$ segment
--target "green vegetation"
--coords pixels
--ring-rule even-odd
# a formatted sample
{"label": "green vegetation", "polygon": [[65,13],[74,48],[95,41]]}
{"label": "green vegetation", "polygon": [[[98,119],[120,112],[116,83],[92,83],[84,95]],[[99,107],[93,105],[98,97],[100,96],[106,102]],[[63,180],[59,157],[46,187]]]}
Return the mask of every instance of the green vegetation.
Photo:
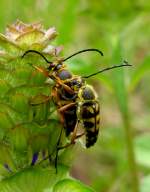
{"label": "green vegetation", "polygon": [[[149,83],[150,57],[149,51],[150,45],[150,40],[149,36],[150,32],[150,6],[148,0],[142,1],[132,1],[126,0],[120,1],[112,0],[108,1],[88,0],[64,0],[60,1],[48,0],[11,0],[7,1],[1,0],[0,13],[0,32],[4,33],[6,25],[13,23],[18,19],[26,23],[30,23],[41,21],[44,27],[47,28],[54,26],[59,34],[52,43],[54,46],[64,45],[62,56],[67,56],[76,51],[86,48],[98,48],[104,52],[104,57],[100,57],[95,53],[87,53],[71,59],[66,63],[72,72],[79,75],[87,75],[100,69],[117,64],[121,64],[125,59],[134,66],[127,68],[116,69],[93,77],[87,80],[88,83],[94,86],[98,94],[101,105],[101,128],[98,141],[94,146],[87,150],[77,145],[77,152],[72,152],[72,148],[65,150],[60,157],[60,162],[66,165],[58,167],[60,172],[56,177],[54,167],[49,168],[44,174],[40,167],[29,168],[23,172],[18,172],[19,168],[27,165],[31,156],[31,150],[27,155],[25,160],[23,152],[28,146],[26,138],[29,138],[29,130],[25,129],[24,125],[16,128],[7,138],[12,143],[16,158],[14,162],[8,154],[6,149],[7,145],[0,145],[0,169],[3,176],[10,176],[3,167],[2,162],[6,161],[13,169],[18,171],[17,175],[13,175],[0,183],[0,187],[1,191],[12,191],[16,192],[20,191],[20,185],[23,186],[22,191],[26,191],[26,186],[29,191],[42,191],[43,185],[47,189],[54,186],[53,191],[61,192],[64,187],[71,191],[93,191],[82,184],[68,177],[67,173],[68,169],[67,165],[74,164],[70,174],[98,192],[149,192],[150,186],[150,120],[149,116],[150,112],[150,101],[149,97],[150,93]],[[27,58],[23,61],[20,60],[20,56],[23,52],[7,43],[0,38],[0,47],[4,47],[13,55],[17,54],[15,59],[11,57],[5,56],[0,52],[0,91],[1,95],[0,108],[0,138],[1,140],[14,121],[17,125],[24,118],[26,121],[28,113],[30,118],[33,117],[33,111],[27,108],[26,97],[35,96],[39,91],[38,86],[41,85],[40,92],[43,90],[43,94],[49,94],[49,88],[42,84],[46,79],[40,74],[36,74],[34,79],[29,80],[29,85],[35,84],[35,90],[29,86],[19,89],[19,91],[6,94],[10,87],[16,87],[27,79],[32,71],[30,66],[27,67]],[[48,127],[42,132],[40,126],[36,128],[35,124],[30,124],[33,140],[30,145],[34,153],[39,147],[40,142],[43,148],[50,144],[50,151],[55,145],[46,135],[52,132],[55,125]],[[47,119],[46,106],[41,106],[40,111],[34,118],[34,122],[42,122]],[[14,60],[7,70],[3,70],[2,63],[8,59]],[[6,105],[8,98],[13,108],[20,109],[19,113],[15,113]],[[17,66],[15,73],[11,75],[11,70],[13,66]],[[30,178],[36,178],[33,186]],[[32,133],[43,134],[40,138]],[[35,189],[36,181],[41,188]],[[38,61],[39,65],[43,65],[43,60]],[[31,60],[37,62],[35,55]],[[11,82],[11,85],[5,82],[6,79]],[[72,154],[74,154],[74,162],[72,162]],[[55,138],[60,133],[55,133]],[[45,175],[45,180],[40,179]],[[5,130],[1,129],[5,126]],[[44,166],[48,166],[45,162]],[[19,161],[16,160],[19,156]]]}

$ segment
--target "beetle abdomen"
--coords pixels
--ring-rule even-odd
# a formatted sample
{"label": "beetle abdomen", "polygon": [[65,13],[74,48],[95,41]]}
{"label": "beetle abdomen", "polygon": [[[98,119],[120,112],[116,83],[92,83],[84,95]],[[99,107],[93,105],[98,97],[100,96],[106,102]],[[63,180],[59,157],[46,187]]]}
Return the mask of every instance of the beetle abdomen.
{"label": "beetle abdomen", "polygon": [[100,112],[99,103],[95,100],[91,101],[87,101],[84,103],[83,104],[80,109],[80,115],[84,129],[85,129],[86,141],[86,146],[87,148],[93,145],[94,145],[97,140],[98,132],[99,132],[100,120]]}

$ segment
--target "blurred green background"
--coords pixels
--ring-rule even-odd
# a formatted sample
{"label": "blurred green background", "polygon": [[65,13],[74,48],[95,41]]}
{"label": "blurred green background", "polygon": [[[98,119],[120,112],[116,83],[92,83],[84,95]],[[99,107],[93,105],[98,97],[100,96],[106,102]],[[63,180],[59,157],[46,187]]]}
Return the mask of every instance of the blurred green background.
{"label": "blurred green background", "polygon": [[71,174],[85,183],[91,186],[98,192],[124,192],[133,191],[150,192],[150,131],[149,127],[150,123],[150,88],[148,84],[150,80],[150,56],[149,52],[150,44],[150,2],[147,0],[121,0],[123,1],[111,0],[107,1],[101,0],[43,0],[1,0],[0,7],[0,32],[4,32],[7,25],[12,23],[19,19],[26,23],[41,21],[46,28],[54,26],[60,35],[56,38],[55,44],[64,46],[63,55],[67,56],[81,49],[88,48],[98,48],[104,52],[103,58],[95,53],[86,53],[67,61],[68,67],[75,73],[81,75],[91,74],[99,69],[116,64],[121,64],[125,58],[133,67],[115,70],[100,74],[87,80],[89,84],[92,84],[97,91],[101,105],[101,128],[98,141],[95,146],[87,150],[79,147],[75,157]]}

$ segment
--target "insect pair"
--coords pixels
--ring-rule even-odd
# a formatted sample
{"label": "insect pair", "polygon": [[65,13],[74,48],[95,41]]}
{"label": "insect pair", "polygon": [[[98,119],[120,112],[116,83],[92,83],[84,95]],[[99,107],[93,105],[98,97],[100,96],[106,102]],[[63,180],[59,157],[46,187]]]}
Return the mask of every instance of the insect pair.
{"label": "insect pair", "polygon": [[[93,146],[97,140],[100,124],[100,105],[98,100],[97,95],[92,86],[91,86],[86,83],[86,79],[108,70],[120,67],[132,66],[125,61],[123,65],[117,65],[103,69],[87,76],[81,77],[82,76],[72,74],[64,63],[66,61],[74,56],[84,52],[93,51],[98,52],[103,57],[103,53],[97,49],[85,49],[75,53],[64,59],[56,58],[56,60],[52,62],[53,61],[48,61],[46,57],[41,53],[37,51],[33,50],[29,50],[24,53],[22,57],[23,58],[30,53],[34,53],[40,55],[49,65],[47,69],[39,67],[35,65],[32,65],[35,69],[43,73],[46,77],[51,79],[55,82],[51,93],[50,98],[56,106],[58,114],[60,118],[60,121],[63,127],[66,134],[66,137],[70,136],[70,142],[63,146],[59,146],[62,132],[62,130],[57,143],[57,148],[55,164],[57,168],[57,163],[58,151],[67,147],[75,143],[76,140],[84,135],[86,139],[85,144],[86,148]],[[78,133],[79,124],[83,128],[83,132],[79,134]]]}

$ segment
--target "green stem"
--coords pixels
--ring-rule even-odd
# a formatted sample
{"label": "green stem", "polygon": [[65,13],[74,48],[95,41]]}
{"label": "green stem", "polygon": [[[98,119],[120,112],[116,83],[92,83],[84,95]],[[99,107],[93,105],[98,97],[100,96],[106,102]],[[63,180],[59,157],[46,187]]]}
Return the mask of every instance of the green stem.
{"label": "green stem", "polygon": [[127,114],[122,114],[123,122],[124,122],[124,126],[126,138],[126,144],[127,150],[128,160],[130,171],[132,186],[133,192],[139,192],[139,185],[138,172],[136,163],[135,158],[134,148],[133,143],[133,138],[132,129],[130,123],[129,115],[126,113]]}

